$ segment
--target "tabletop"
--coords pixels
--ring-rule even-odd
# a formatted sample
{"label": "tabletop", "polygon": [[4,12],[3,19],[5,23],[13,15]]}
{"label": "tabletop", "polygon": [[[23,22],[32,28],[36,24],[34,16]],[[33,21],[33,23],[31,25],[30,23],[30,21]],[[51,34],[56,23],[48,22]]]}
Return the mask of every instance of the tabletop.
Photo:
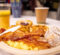
{"label": "tabletop", "polygon": [[[34,24],[37,23],[36,18],[35,16],[23,16],[19,18],[13,18],[11,15],[10,21],[10,25],[14,25],[15,24],[17,20],[31,20]],[[55,20],[51,18],[52,19],[48,18],[47,17],[46,23],[48,24],[55,25],[57,25],[55,24],[60,25],[60,20]]]}
{"label": "tabletop", "polygon": [[[13,18],[11,15],[10,20],[10,25],[12,25],[16,24],[16,21],[19,20],[31,20],[34,24],[38,22],[36,22],[36,17],[34,16],[23,16],[19,18]],[[60,25],[60,21],[51,19],[49,18],[47,18],[46,23],[52,25]],[[11,54],[10,54],[0,49],[0,55],[13,55]],[[59,55],[60,55],[60,54],[56,54]]]}

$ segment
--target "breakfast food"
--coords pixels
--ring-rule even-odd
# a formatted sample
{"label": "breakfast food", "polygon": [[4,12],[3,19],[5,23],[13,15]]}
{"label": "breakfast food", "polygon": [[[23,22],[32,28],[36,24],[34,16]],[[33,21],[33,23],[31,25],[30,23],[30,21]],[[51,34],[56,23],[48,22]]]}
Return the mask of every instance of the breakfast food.
{"label": "breakfast food", "polygon": [[60,45],[60,27],[55,26],[51,26],[47,32],[45,33],[45,37],[48,41],[50,45],[51,43],[51,46],[55,46],[53,47]]}
{"label": "breakfast food", "polygon": [[0,40],[4,42],[8,45],[15,48],[19,49],[30,50],[39,50],[51,48],[51,46],[48,42],[46,38],[45,40],[45,36],[44,38],[46,32],[49,28],[45,25],[33,25],[31,21],[27,20],[28,21],[23,22],[25,21],[17,21],[15,26],[14,24],[12,27],[18,26],[19,24],[20,28],[19,28],[15,31],[14,32],[10,32],[4,33],[4,34],[0,36]]}
{"label": "breakfast food", "polygon": [[32,24],[32,21],[29,20],[23,21],[20,20],[16,22],[16,25],[20,25],[24,27],[25,26],[29,27],[32,26],[33,22]]}
{"label": "breakfast food", "polygon": [[5,31],[7,30],[3,28],[0,28],[0,34]]}

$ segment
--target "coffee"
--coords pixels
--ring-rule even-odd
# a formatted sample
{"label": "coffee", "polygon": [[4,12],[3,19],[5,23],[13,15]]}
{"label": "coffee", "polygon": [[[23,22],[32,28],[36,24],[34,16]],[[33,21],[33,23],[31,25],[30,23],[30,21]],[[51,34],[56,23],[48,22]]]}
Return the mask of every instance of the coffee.
{"label": "coffee", "polygon": [[38,7],[40,8],[35,8],[36,15],[37,23],[46,23],[46,20],[48,13],[49,8],[45,7]]}

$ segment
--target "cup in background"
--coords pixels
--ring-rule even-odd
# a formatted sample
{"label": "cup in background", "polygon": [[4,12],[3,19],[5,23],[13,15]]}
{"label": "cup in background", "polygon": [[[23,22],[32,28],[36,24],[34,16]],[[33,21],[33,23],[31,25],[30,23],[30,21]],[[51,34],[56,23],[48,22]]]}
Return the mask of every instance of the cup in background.
{"label": "cup in background", "polygon": [[22,1],[20,0],[12,0],[10,1],[11,3],[12,13],[13,17],[18,18],[21,16],[22,6]]}
{"label": "cup in background", "polygon": [[0,4],[0,28],[3,28],[8,29],[8,28],[10,24],[9,25],[10,13],[10,4]]}
{"label": "cup in background", "polygon": [[36,7],[35,10],[37,23],[40,23],[45,24],[46,22],[46,20],[48,13],[49,8],[47,7]]}

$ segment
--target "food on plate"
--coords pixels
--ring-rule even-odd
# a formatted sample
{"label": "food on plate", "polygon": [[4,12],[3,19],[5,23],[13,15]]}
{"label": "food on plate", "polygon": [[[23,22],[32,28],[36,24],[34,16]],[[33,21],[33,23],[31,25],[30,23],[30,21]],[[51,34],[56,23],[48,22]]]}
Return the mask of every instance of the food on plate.
{"label": "food on plate", "polygon": [[29,20],[23,21],[20,20],[16,22],[16,25],[20,25],[24,27],[27,26],[28,27],[32,26],[33,22],[32,24],[32,21]]}
{"label": "food on plate", "polygon": [[[15,48],[19,49],[28,50],[39,50],[51,48],[51,46],[48,42],[46,38],[45,40],[45,36],[44,38],[46,32],[49,28],[45,25],[34,25],[33,26],[32,21],[28,20],[24,21],[18,21],[17,20],[16,25],[20,25],[21,27],[17,29],[17,30],[13,32],[9,32],[5,33],[4,34],[0,36],[0,40],[4,42],[8,45]],[[14,27],[15,27],[15,25],[11,26]]]}
{"label": "food on plate", "polygon": [[18,26],[16,25],[11,25],[11,27],[10,25],[8,29]]}
{"label": "food on plate", "polygon": [[3,28],[0,28],[0,33],[2,33],[7,30]]}
{"label": "food on plate", "polygon": [[55,26],[51,26],[47,32],[45,33],[45,37],[48,41],[50,45],[51,43],[51,46],[56,46],[60,45],[60,27]]}

